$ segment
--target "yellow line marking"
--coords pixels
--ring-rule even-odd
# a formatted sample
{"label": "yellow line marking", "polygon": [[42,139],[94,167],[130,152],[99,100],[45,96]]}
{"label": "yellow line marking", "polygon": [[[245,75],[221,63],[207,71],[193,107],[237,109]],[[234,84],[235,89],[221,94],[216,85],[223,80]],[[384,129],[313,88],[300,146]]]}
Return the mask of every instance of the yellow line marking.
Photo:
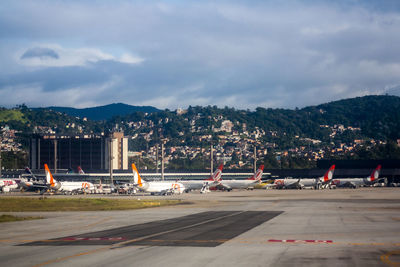
{"label": "yellow line marking", "polygon": [[397,267],[400,266],[400,262],[394,262],[389,259],[390,256],[395,255],[400,255],[400,250],[395,250],[397,251],[392,251],[384,254],[380,257],[382,262],[388,265],[393,267]]}

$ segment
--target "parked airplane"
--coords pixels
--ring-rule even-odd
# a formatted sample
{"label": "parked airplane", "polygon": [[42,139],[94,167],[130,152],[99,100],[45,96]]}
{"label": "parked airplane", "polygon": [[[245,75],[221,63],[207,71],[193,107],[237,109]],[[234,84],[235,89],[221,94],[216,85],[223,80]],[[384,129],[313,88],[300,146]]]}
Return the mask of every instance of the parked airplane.
{"label": "parked airplane", "polygon": [[289,189],[301,189],[305,187],[311,187],[315,189],[321,189],[322,186],[330,183],[332,179],[334,173],[335,167],[335,165],[332,165],[327,172],[326,172],[324,176],[316,178],[308,178],[296,179],[290,178],[280,179],[276,179],[274,183],[274,187],[282,189],[282,188]]}
{"label": "parked airplane", "polygon": [[12,179],[2,178],[0,180],[0,188],[2,192],[10,192],[12,188],[13,189],[17,189],[19,185],[19,181],[21,180]]}
{"label": "parked airplane", "polygon": [[42,179],[37,178],[32,172],[29,167],[25,167],[25,172],[29,175],[26,180],[21,182],[20,184],[21,190],[26,191],[40,191],[44,189],[42,188],[47,188],[47,187],[44,180]]}
{"label": "parked airplane", "polygon": [[182,183],[178,182],[162,181],[146,181],[142,179],[134,163],[132,163],[132,170],[134,175],[134,179],[135,187],[142,191],[150,193],[153,195],[155,194],[164,195],[179,193],[180,194],[184,192],[185,191],[185,187]]}
{"label": "parked airplane", "polygon": [[[48,167],[47,164],[44,164],[46,177],[46,183],[47,189],[49,189],[58,192],[66,193],[83,192],[90,192],[90,191],[95,189],[94,185],[92,183],[85,181],[74,181],[76,182],[65,181],[59,182],[55,180]],[[46,192],[42,189],[42,193]]]}
{"label": "parked airplane", "polygon": [[380,180],[379,177],[380,172],[381,168],[381,165],[378,165],[367,178],[346,178],[336,179],[332,180],[331,184],[332,186],[341,187],[348,187],[355,188],[366,185],[372,185]]}
{"label": "parked airplane", "polygon": [[212,187],[216,186],[220,183],[222,174],[223,164],[221,164],[212,175],[208,178],[204,180],[182,180],[178,182],[182,183],[185,187],[187,192],[188,191],[193,190],[198,190],[200,189],[202,193],[208,192],[210,187]]}
{"label": "parked airplane", "polygon": [[233,189],[246,189],[252,187],[253,187],[261,182],[262,177],[263,173],[264,165],[261,165],[253,176],[245,180],[234,179],[230,180],[222,180],[221,178],[220,184],[216,186],[217,188],[218,189],[230,191]]}

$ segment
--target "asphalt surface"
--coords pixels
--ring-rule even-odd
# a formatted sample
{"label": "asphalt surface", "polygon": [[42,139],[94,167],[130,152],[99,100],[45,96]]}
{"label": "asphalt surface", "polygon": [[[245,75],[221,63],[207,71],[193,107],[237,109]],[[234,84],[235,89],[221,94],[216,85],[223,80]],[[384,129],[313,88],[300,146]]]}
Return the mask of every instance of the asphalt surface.
{"label": "asphalt surface", "polygon": [[[362,188],[357,190],[348,189],[326,190],[264,190],[225,192],[213,192],[209,194],[190,193],[166,198],[179,198],[192,204],[128,211],[18,213],[18,215],[40,215],[46,218],[42,220],[25,221],[0,224],[0,261],[2,266],[217,266],[400,266],[400,188]],[[150,198],[147,196],[129,196],[133,198]]]}

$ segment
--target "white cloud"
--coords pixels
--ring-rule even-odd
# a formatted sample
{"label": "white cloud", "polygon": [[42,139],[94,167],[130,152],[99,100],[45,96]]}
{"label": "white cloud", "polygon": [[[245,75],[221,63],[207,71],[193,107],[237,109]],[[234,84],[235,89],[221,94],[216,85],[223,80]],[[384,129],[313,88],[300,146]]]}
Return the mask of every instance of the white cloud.
{"label": "white cloud", "polygon": [[145,60],[139,57],[136,57],[130,54],[126,53],[120,57],[118,61],[122,63],[132,64],[136,64],[140,63],[144,61]]}
{"label": "white cloud", "polygon": [[101,104],[107,104],[119,101],[115,93],[112,93],[112,89],[116,87],[121,82],[121,78],[117,76],[113,76],[107,81],[102,84],[71,87],[61,91],[48,91],[44,90],[42,85],[36,83],[24,85],[17,85],[0,88],[0,106],[11,107],[9,103],[15,103],[19,104],[24,103],[31,107],[58,106],[71,106],[79,108],[83,108],[95,106]]}
{"label": "white cloud", "polygon": [[[33,0],[23,4],[11,0],[8,4],[9,8],[0,9],[0,39],[5,45],[0,46],[0,61],[6,63],[0,66],[0,89],[13,86],[17,91],[33,83],[46,89],[31,97],[41,99],[51,91],[61,92],[81,88],[91,91],[86,95],[86,103],[124,102],[153,105],[162,108],[173,108],[191,105],[225,105],[243,108],[268,107],[301,107],[382,90],[400,84],[400,16],[399,9],[377,8],[362,1],[317,1],[289,0],[285,2],[277,1],[186,1],[182,2],[132,1],[112,2],[100,1],[95,4],[91,1],[43,1]],[[105,90],[98,89],[107,81],[113,80],[117,74],[119,80],[106,86]],[[71,97],[70,104],[79,107],[83,101]],[[22,46],[12,61],[10,57],[11,51]],[[17,104],[21,102],[9,96]]]}
{"label": "white cloud", "polygon": [[[145,60],[127,53],[123,54],[120,58],[118,58],[97,48],[65,48],[57,44],[38,44],[31,47],[31,48],[20,50],[16,55],[16,61],[20,64],[33,67],[56,67],[79,66],[84,66],[90,63],[94,63],[107,60],[130,64],[137,64],[142,62]],[[47,51],[46,55],[50,54],[50,51],[54,53],[50,55],[58,55],[56,56],[45,56],[30,52],[39,50],[41,51]],[[26,56],[29,52],[30,56]]]}

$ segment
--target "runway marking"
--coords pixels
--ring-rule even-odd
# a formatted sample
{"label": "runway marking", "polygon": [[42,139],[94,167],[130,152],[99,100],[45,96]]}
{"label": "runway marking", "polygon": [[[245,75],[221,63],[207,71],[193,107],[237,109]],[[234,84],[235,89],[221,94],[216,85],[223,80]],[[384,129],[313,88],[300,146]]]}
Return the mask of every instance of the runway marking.
{"label": "runway marking", "polygon": [[[248,215],[253,214],[253,216],[257,214],[262,218],[269,217],[267,221],[280,214],[280,212],[272,212],[269,214],[265,212],[264,213],[260,212],[253,213],[248,211],[234,211],[227,214],[225,212],[203,213],[204,215],[201,217],[206,217],[205,214],[211,215],[213,214],[217,215],[220,213],[226,214],[226,215],[220,216],[200,222],[196,223],[192,223],[188,225],[150,234],[140,237],[106,246],[102,248],[95,249],[87,251],[64,257],[51,260],[35,265],[35,267],[39,267],[54,263],[55,263],[82,256],[87,255],[93,254],[98,252],[107,250],[112,249],[117,249],[126,247],[128,245],[141,241],[157,243],[158,246],[167,240],[164,239],[157,239],[153,237],[165,235],[179,231],[187,230],[190,228],[194,228],[189,230],[193,231],[197,230],[193,227],[204,225],[211,224],[209,223],[220,221],[226,218],[237,216],[242,214],[246,215],[250,220],[255,219]],[[231,239],[232,237],[226,239],[221,239],[211,240],[213,243],[221,244]],[[193,240],[199,244],[204,243],[209,244],[210,240]],[[192,240],[178,240],[178,242],[182,242],[193,243]],[[199,218],[195,216],[192,216],[189,221],[189,222]],[[166,220],[170,224],[177,220]],[[237,225],[237,221],[232,221],[233,225]],[[233,237],[243,232],[237,232]],[[169,238],[168,242],[172,242],[177,240],[170,240]],[[266,221],[260,221],[258,224],[265,222]],[[259,221],[255,221],[251,221],[254,223]],[[220,223],[215,226],[220,226]],[[222,225],[223,228],[227,225]],[[143,245],[141,244],[133,244],[136,245]],[[174,218],[179,220],[181,218]],[[59,239],[54,241],[60,241]],[[238,218],[243,219],[239,216]]]}
{"label": "runway marking", "polygon": [[170,233],[186,229],[197,226],[212,222],[223,219],[224,218],[230,217],[244,213],[246,211],[241,211],[231,214],[230,214],[216,218],[193,224],[194,225],[190,225],[179,228],[174,229],[152,234],[147,236],[123,242],[117,244],[119,248],[121,245],[125,245],[148,239],[152,237]]}
{"label": "runway marking", "polygon": [[[46,231],[46,233],[54,233],[67,230],[82,229],[84,229],[92,227],[98,225],[107,221],[111,220],[112,218],[110,215],[109,217],[101,218],[101,220],[96,221],[92,223],[82,226],[76,226],[68,228],[57,229],[53,229],[50,231]],[[15,238],[24,237],[33,237],[39,235],[43,235],[40,233],[35,233],[37,234],[20,235],[14,236],[13,239]],[[89,216],[95,218],[101,217],[99,216]],[[79,216],[80,219],[83,216]],[[33,242],[34,240],[32,241],[27,241],[29,242]],[[1,239],[0,242],[3,242]]]}
{"label": "runway marking", "polygon": [[397,267],[400,266],[400,262],[395,262],[390,260],[389,258],[394,255],[400,255],[400,250],[396,250],[384,254],[380,257],[382,262],[388,265],[393,267]]}
{"label": "runway marking", "polygon": [[58,240],[67,241],[83,241],[81,240],[90,241],[97,241],[104,240],[115,241],[119,241],[126,240],[126,238],[122,237],[68,237],[57,240],[48,240],[51,241],[60,241]]}
{"label": "runway marking", "polygon": [[[124,241],[121,245],[154,245],[153,240],[164,240],[164,242],[157,242],[157,246],[174,246],[183,244],[186,246],[216,246],[222,243],[214,240],[229,240],[281,214],[281,212],[273,211],[214,211],[188,215],[186,216],[140,224],[127,226],[73,236],[52,239],[49,241],[38,241],[19,245],[23,246],[52,245],[52,246],[75,245],[109,245]],[[176,242],[177,236],[179,240],[188,240],[190,241]],[[196,242],[196,240],[209,240],[208,244],[203,241]],[[115,239],[120,238],[121,240]]]}
{"label": "runway marking", "polygon": [[107,246],[109,247],[100,248],[84,252],[83,252],[76,254],[64,257],[51,260],[45,262],[32,266],[33,267],[39,267],[54,263],[60,262],[77,257],[85,255],[89,255],[95,253],[105,250],[109,249],[112,246]]}
{"label": "runway marking", "polygon": [[328,244],[337,245],[358,246],[400,246],[400,243],[394,243],[374,242],[369,242],[371,243],[365,242],[357,242],[359,243],[351,242],[343,242],[337,241],[339,242],[335,242],[332,240],[300,240],[290,239],[286,240],[274,239],[270,239],[265,242],[266,243],[279,243],[300,244]]}
{"label": "runway marking", "polygon": [[317,243],[330,244],[334,242],[331,240],[296,240],[294,239],[284,240],[270,239],[266,242],[287,243]]}

